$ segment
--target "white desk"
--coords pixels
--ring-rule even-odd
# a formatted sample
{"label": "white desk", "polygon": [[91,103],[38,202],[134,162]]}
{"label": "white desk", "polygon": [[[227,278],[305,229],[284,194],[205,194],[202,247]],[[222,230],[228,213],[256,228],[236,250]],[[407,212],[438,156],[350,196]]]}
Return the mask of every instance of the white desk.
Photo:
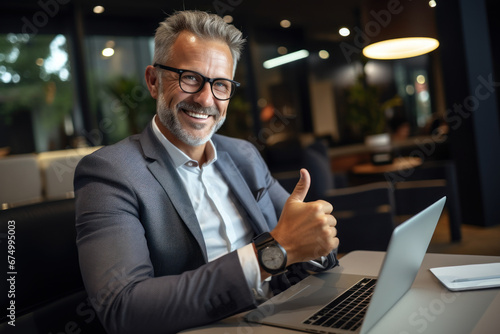
{"label": "white desk", "polygon": [[[500,333],[500,288],[482,290],[458,292],[449,292],[428,269],[434,267],[482,263],[500,262],[500,256],[486,256],[435,254],[428,253],[425,257],[421,268],[411,289],[402,298],[373,328],[370,333],[397,334],[427,333],[431,334],[442,333],[458,333],[495,334]],[[299,332],[279,328],[248,323],[243,320],[242,313],[210,325],[186,331],[182,333],[201,334],[295,334]],[[377,275],[384,257],[385,252],[356,251],[348,254],[340,259],[341,266],[333,269],[340,272],[354,274]]]}

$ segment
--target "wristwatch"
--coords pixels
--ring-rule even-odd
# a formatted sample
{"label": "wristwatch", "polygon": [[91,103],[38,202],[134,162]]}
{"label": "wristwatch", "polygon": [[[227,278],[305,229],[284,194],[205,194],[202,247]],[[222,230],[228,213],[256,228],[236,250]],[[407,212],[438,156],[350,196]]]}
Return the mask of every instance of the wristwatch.
{"label": "wristwatch", "polygon": [[259,263],[264,270],[272,275],[280,274],[286,271],[287,255],[286,250],[273,238],[269,232],[265,232],[253,238],[253,242],[257,250]]}

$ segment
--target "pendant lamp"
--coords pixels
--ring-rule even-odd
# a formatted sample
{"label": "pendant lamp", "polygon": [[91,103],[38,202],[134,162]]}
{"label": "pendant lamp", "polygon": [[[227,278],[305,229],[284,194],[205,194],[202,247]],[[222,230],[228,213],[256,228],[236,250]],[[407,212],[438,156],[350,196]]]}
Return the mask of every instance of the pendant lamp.
{"label": "pendant lamp", "polygon": [[362,8],[362,16],[361,18],[364,30],[366,45],[363,50],[364,56],[374,59],[400,59],[418,56],[435,50],[439,45],[437,37],[434,9],[430,7],[428,0],[364,0]]}

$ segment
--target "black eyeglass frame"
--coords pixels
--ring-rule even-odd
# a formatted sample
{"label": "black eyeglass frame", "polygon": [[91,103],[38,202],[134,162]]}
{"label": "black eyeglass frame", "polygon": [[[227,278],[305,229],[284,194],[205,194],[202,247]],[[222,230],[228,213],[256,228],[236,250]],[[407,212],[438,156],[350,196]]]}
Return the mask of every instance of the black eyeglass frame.
{"label": "black eyeglass frame", "polygon": [[[164,70],[170,71],[179,74],[179,86],[183,92],[190,94],[196,94],[202,90],[206,82],[210,83],[211,90],[212,94],[217,100],[224,101],[228,100],[232,98],[238,86],[242,85],[238,82],[230,79],[224,78],[209,78],[196,71],[181,69],[179,69],[156,63],[154,63],[153,67],[158,67]],[[203,83],[202,83],[197,91],[191,92],[185,91],[182,87],[181,81],[182,73],[189,72],[194,73],[198,75],[203,79]],[[225,80],[230,82],[236,87],[231,90],[229,97],[224,99],[218,98],[215,94],[213,90],[213,83],[218,80]]]}

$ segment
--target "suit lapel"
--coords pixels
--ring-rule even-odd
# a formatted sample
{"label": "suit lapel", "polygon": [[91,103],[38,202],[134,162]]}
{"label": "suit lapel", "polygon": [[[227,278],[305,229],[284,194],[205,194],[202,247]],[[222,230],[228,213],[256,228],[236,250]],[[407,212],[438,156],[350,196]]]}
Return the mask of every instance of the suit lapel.
{"label": "suit lapel", "polygon": [[151,159],[148,164],[148,168],[153,175],[163,188],[176,210],[180,217],[197,241],[203,253],[205,262],[208,262],[208,258],[205,244],[201,229],[194,210],[191,204],[190,199],[180,178],[177,173],[173,164],[163,145],[157,140],[150,124],[140,136],[140,141],[146,158]]}
{"label": "suit lapel", "polygon": [[257,235],[268,230],[267,224],[265,223],[265,219],[252,193],[243,177],[232,159],[227,152],[217,150],[218,157],[215,165],[222,175],[235,195],[247,212],[250,217],[250,223]]}

